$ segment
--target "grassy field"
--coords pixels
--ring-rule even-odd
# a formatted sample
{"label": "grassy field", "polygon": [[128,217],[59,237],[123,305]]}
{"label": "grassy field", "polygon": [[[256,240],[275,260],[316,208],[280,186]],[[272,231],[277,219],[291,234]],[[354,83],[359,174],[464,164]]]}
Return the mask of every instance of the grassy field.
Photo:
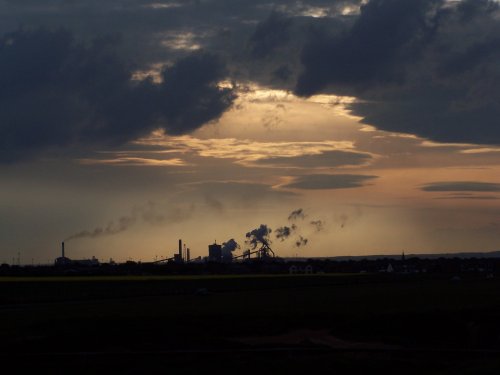
{"label": "grassy field", "polygon": [[0,283],[5,282],[9,283],[28,282],[56,282],[61,283],[79,281],[84,282],[107,281],[117,281],[121,282],[126,281],[169,281],[208,280],[226,280],[231,279],[235,280],[242,279],[275,279],[284,278],[289,280],[304,279],[336,279],[347,278],[351,279],[356,278],[365,278],[370,275],[366,274],[331,273],[327,274],[298,274],[294,275],[284,274],[268,274],[250,275],[246,274],[240,275],[235,274],[219,275],[214,274],[202,275],[144,275],[138,276],[134,275],[114,276],[23,276],[19,277],[15,276],[4,276],[0,277]]}
{"label": "grassy field", "polygon": [[[111,358],[121,358],[129,370],[133,368],[132,359],[151,358],[144,366],[151,366],[151,370],[166,360],[179,371],[200,370],[200,362],[179,359],[196,355],[204,358],[206,366],[216,365],[216,358],[224,358],[229,369],[248,361],[256,366],[271,366],[271,358],[290,370],[304,369],[312,361],[328,367],[332,361],[346,371],[350,369],[363,370],[361,362],[355,359],[362,355],[366,369],[391,364],[393,369],[409,368],[410,373],[427,368],[425,373],[457,373],[456,369],[485,372],[499,368],[500,348],[500,281],[475,279],[453,282],[447,278],[366,275],[257,276],[101,277],[75,277],[32,279],[5,278],[0,281],[0,350],[9,358],[36,356],[38,364],[51,366],[55,363],[86,363],[80,370],[92,372],[93,364],[98,363],[103,369]],[[344,340],[336,347],[313,339],[319,331],[329,339]],[[297,342],[286,340],[293,332],[309,332]],[[435,368],[435,372],[426,367],[430,362]]]}

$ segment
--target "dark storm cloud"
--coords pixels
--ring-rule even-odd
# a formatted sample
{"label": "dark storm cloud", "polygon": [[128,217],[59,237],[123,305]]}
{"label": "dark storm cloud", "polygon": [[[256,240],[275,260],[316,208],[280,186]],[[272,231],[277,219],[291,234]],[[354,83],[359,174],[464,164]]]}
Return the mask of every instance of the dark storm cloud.
{"label": "dark storm cloud", "polygon": [[257,58],[263,58],[267,56],[277,48],[281,46],[287,42],[289,38],[289,29],[291,22],[288,18],[277,12],[273,11],[267,19],[259,24],[250,39],[250,46],[253,56]]}
{"label": "dark storm cloud", "polygon": [[289,66],[284,64],[276,68],[272,73],[272,77],[278,80],[283,81],[288,81],[290,77],[291,77],[293,73]]}
{"label": "dark storm cloud", "polygon": [[269,165],[279,167],[318,168],[322,168],[335,167],[347,165],[360,165],[365,163],[372,159],[371,155],[364,153],[336,150],[331,151],[327,151],[314,155],[304,155],[289,157],[273,157],[257,160],[256,163],[265,165]]}
{"label": "dark storm cloud", "polygon": [[107,145],[118,145],[143,135],[158,127],[165,129],[168,133],[179,134],[191,131],[211,120],[216,119],[231,105],[234,98],[233,90],[217,88],[217,82],[224,77],[223,65],[215,56],[204,53],[200,53],[183,58],[163,72],[164,81],[159,85],[149,81],[135,82],[131,80],[132,66],[111,52],[116,40],[103,38],[95,40],[88,45],[76,42],[69,31],[39,29],[26,31],[22,29],[2,36],[0,43],[0,161],[13,161],[32,157],[48,149],[58,149],[70,146]]}
{"label": "dark storm cloud", "polygon": [[230,107],[236,96],[230,88],[217,88],[217,83],[225,74],[222,62],[212,55],[206,54],[195,54],[182,59],[173,66],[163,71],[163,82],[161,86],[160,109],[167,121],[166,131],[171,134],[182,134],[194,130],[205,123],[220,116],[226,110]]}
{"label": "dark storm cloud", "polygon": [[364,175],[342,174],[331,175],[325,174],[314,174],[312,175],[308,175],[297,177],[294,182],[293,182],[282,187],[286,188],[309,189],[339,189],[363,187],[364,183],[377,177],[378,176]]}
{"label": "dark storm cloud", "polygon": [[[304,28],[313,18],[302,14],[316,7],[328,9],[333,16],[350,4],[358,4],[359,0],[328,1],[318,0],[302,1],[299,7],[296,2],[284,1],[269,2],[264,0],[170,1],[122,0],[73,2],[60,0],[20,1],[0,1],[0,34],[4,34],[0,50],[1,78],[3,85],[0,95],[5,99],[0,106],[1,160],[17,160],[37,155],[48,149],[55,149],[59,152],[70,143],[72,151],[81,145],[84,150],[91,144],[117,145],[141,135],[160,125],[173,134],[181,134],[195,129],[205,122],[217,118],[231,104],[234,97],[232,90],[216,88],[215,83],[226,76],[220,62],[211,55],[201,53],[194,57],[188,55],[196,48],[203,48],[221,56],[228,62],[232,78],[257,81],[265,84],[274,81],[293,83],[298,59],[298,46],[303,42]],[[156,63],[168,65],[164,84],[158,85],[148,82],[130,82],[130,76],[139,69],[146,70]],[[253,57],[266,56],[257,64],[249,61],[248,51]],[[295,21],[300,18],[308,19],[301,24]],[[284,54],[282,47],[292,45]],[[270,55],[279,58],[268,62]],[[114,37],[100,38],[101,34]]]}
{"label": "dark storm cloud", "polygon": [[241,80],[248,80],[279,89],[293,90],[294,84],[300,71],[300,51],[308,39],[314,39],[318,34],[317,29],[322,28],[327,29],[329,33],[336,34],[351,22],[350,17],[341,15],[345,9],[356,9],[360,1],[277,1],[269,4],[268,9],[272,9],[271,13],[258,23],[245,43],[246,48],[243,54],[234,53],[239,49],[234,49],[229,53],[233,58],[233,64]]}
{"label": "dark storm cloud", "polygon": [[[71,30],[78,39],[89,41],[97,35],[118,35],[125,41],[116,48],[119,56],[134,59],[140,68],[146,68],[155,63],[162,63],[183,57],[194,49],[202,48],[222,56],[229,61],[233,78],[268,84],[285,85],[290,89],[298,70],[300,48],[310,31],[312,23],[327,24],[329,29],[335,29],[335,24],[343,24],[339,20],[344,9],[352,6],[354,10],[361,0],[307,0],[298,2],[290,0],[271,1],[265,0],[156,1],[134,0],[113,0],[105,1],[91,0],[82,2],[58,0],[20,1],[5,1],[0,1],[0,34],[14,30],[21,25],[27,28],[56,28],[63,27]],[[317,19],[305,15],[316,9],[322,9],[327,17]],[[286,68],[278,69],[286,64]]]}
{"label": "dark storm cloud", "polygon": [[500,192],[500,183],[477,182],[473,181],[451,181],[449,182],[435,182],[427,184],[421,188],[421,190],[431,192],[454,192],[452,191],[461,192]]}
{"label": "dark storm cloud", "polygon": [[[255,56],[281,55],[284,45],[295,44],[293,51],[286,51],[281,61],[288,63],[292,60],[298,60],[298,51],[307,33],[308,25],[313,18],[305,15],[320,8],[326,17],[316,21],[322,24],[331,22],[348,7],[356,8],[362,0],[306,0],[302,1],[286,0],[273,1],[263,0],[185,0],[181,1],[111,0],[104,1],[94,0],[80,1],[52,0],[27,1],[3,0],[0,4],[0,33],[11,31],[20,26],[27,27],[69,27],[79,38],[88,39],[96,35],[111,34],[122,35],[127,42],[120,46],[120,53],[134,57],[142,66],[157,62],[162,62],[185,55],[194,44],[233,59],[234,72],[250,78],[243,71],[252,67],[246,65],[248,59],[265,60]],[[259,64],[258,68],[273,72],[278,66],[271,62],[268,70],[266,64]],[[251,80],[257,80],[261,77],[251,76]],[[256,70],[252,70],[252,75],[258,75]],[[186,37],[182,43],[177,42]]]}
{"label": "dark storm cloud", "polygon": [[330,85],[358,86],[362,88],[377,82],[393,81],[397,79],[399,66],[414,55],[402,51],[402,48],[415,38],[415,32],[425,27],[425,15],[429,10],[434,0],[372,0],[366,5],[362,7],[362,12],[350,30],[332,39],[325,37],[313,41],[304,48],[301,59],[306,68],[298,81],[296,90],[299,95],[310,95],[323,89]]}
{"label": "dark storm cloud", "polygon": [[495,144],[500,144],[500,63],[500,14],[498,4],[493,1],[481,0],[467,0],[460,2],[447,2],[439,0],[372,0],[361,8],[361,12],[351,27],[333,37],[324,32],[306,45],[302,53],[303,72],[298,80],[295,91],[300,95],[308,96],[318,92],[331,92],[356,96],[361,100],[350,107],[354,113],[364,118],[363,122],[374,125],[381,129],[415,134],[438,141]]}

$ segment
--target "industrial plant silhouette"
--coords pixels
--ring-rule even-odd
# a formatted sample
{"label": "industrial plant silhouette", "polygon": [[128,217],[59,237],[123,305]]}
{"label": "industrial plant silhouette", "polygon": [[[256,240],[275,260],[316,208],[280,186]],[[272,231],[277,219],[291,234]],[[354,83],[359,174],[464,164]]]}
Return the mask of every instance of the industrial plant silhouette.
{"label": "industrial plant silhouette", "polygon": [[280,258],[266,241],[254,242],[256,248],[243,250],[239,256],[232,252],[238,247],[235,241],[207,245],[207,255],[192,258],[190,249],[179,239],[177,249],[163,259],[146,262],[99,262],[95,257],[88,259],[70,259],[65,242],[61,243],[60,254],[52,265],[38,266],[0,265],[0,317],[4,325],[0,332],[0,357],[19,372],[64,373],[70,367],[73,373],[148,373],[167,368],[173,372],[188,373],[207,371],[250,373],[267,370],[277,373],[304,373],[312,368],[322,371],[332,369],[345,374],[392,369],[388,373],[437,374],[444,369],[467,368],[476,373],[491,373],[500,367],[500,277],[500,258],[498,253],[413,256],[404,253],[391,256],[319,258]]}
{"label": "industrial plant silhouette", "polygon": [[[254,374],[260,372],[299,374],[309,371],[334,371],[342,374],[375,372],[415,374],[440,374],[447,369],[468,368],[474,373],[495,373],[500,366],[500,252],[448,254],[410,254],[322,257],[281,257],[277,248],[292,237],[296,247],[311,246],[310,241],[299,234],[299,222],[305,216],[301,208],[289,215],[290,224],[280,227],[274,232],[264,224],[246,233],[244,250],[234,239],[208,244],[204,254],[193,257],[192,251],[182,239],[159,259],[147,261],[103,262],[96,258],[76,259],[71,256],[71,248],[63,241],[53,264],[39,265],[1,264],[0,269],[0,317],[6,325],[0,331],[0,356],[18,372],[65,373],[69,367],[73,373],[154,373],[166,368],[175,373],[196,373],[205,372]],[[274,250],[271,245],[271,232],[279,242]],[[69,236],[71,241],[82,236]]]}

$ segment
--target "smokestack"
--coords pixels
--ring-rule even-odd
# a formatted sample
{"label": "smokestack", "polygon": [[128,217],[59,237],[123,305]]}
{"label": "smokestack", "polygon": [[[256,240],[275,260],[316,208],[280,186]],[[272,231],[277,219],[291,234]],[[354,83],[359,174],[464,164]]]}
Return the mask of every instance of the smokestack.
{"label": "smokestack", "polygon": [[62,258],[66,257],[65,256],[65,249],[64,240],[61,245],[63,246],[61,246],[62,248]]}
{"label": "smokestack", "polygon": [[190,260],[190,250],[191,249],[187,248],[186,253],[186,259],[188,263]]}
{"label": "smokestack", "polygon": [[182,250],[182,241],[183,240],[179,239],[178,252],[180,259],[184,258],[183,257]]}

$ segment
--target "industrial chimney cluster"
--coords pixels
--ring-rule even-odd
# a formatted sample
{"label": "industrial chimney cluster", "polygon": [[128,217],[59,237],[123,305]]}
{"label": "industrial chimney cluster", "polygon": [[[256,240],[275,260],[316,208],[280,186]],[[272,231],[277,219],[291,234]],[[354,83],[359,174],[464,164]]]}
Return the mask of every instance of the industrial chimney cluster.
{"label": "industrial chimney cluster", "polygon": [[190,249],[186,247],[185,243],[183,248],[182,240],[180,239],[179,238],[178,245],[178,253],[174,255],[173,260],[178,263],[186,262],[190,262],[191,261],[190,254]]}
{"label": "industrial chimney cluster", "polygon": [[213,244],[208,245],[208,257],[203,258],[199,256],[195,258],[191,258],[190,250],[179,238],[177,252],[173,254],[173,256],[154,261],[153,263],[161,263],[172,262],[180,264],[192,262],[199,262],[203,260],[207,262],[218,263],[231,263],[232,261],[240,259],[245,260],[251,259],[252,255],[260,260],[271,259],[275,257],[274,253],[267,242],[263,243],[261,247],[254,250],[246,250],[240,255],[234,255],[233,251],[240,246],[233,240],[230,240],[222,245],[217,243],[215,240]]}
{"label": "industrial chimney cluster", "polygon": [[[182,239],[178,239],[178,250],[174,252],[173,256],[156,260],[150,263],[164,263],[171,262],[181,264],[192,262],[199,262],[203,260],[207,262],[218,263],[230,263],[234,260],[240,259],[244,260],[249,259],[253,255],[259,259],[267,259],[274,258],[274,253],[267,243],[263,243],[261,248],[253,250],[245,250],[242,255],[234,256],[233,251],[240,246],[233,239],[223,244],[217,244],[216,240],[213,244],[208,245],[208,257],[203,258],[199,256],[195,258],[191,258],[190,249],[183,243]],[[74,260],[66,257],[65,250],[65,243],[61,242],[61,256],[55,259],[55,266],[68,266],[72,265],[85,266],[92,266],[100,264],[97,258],[93,257],[89,259]]]}

